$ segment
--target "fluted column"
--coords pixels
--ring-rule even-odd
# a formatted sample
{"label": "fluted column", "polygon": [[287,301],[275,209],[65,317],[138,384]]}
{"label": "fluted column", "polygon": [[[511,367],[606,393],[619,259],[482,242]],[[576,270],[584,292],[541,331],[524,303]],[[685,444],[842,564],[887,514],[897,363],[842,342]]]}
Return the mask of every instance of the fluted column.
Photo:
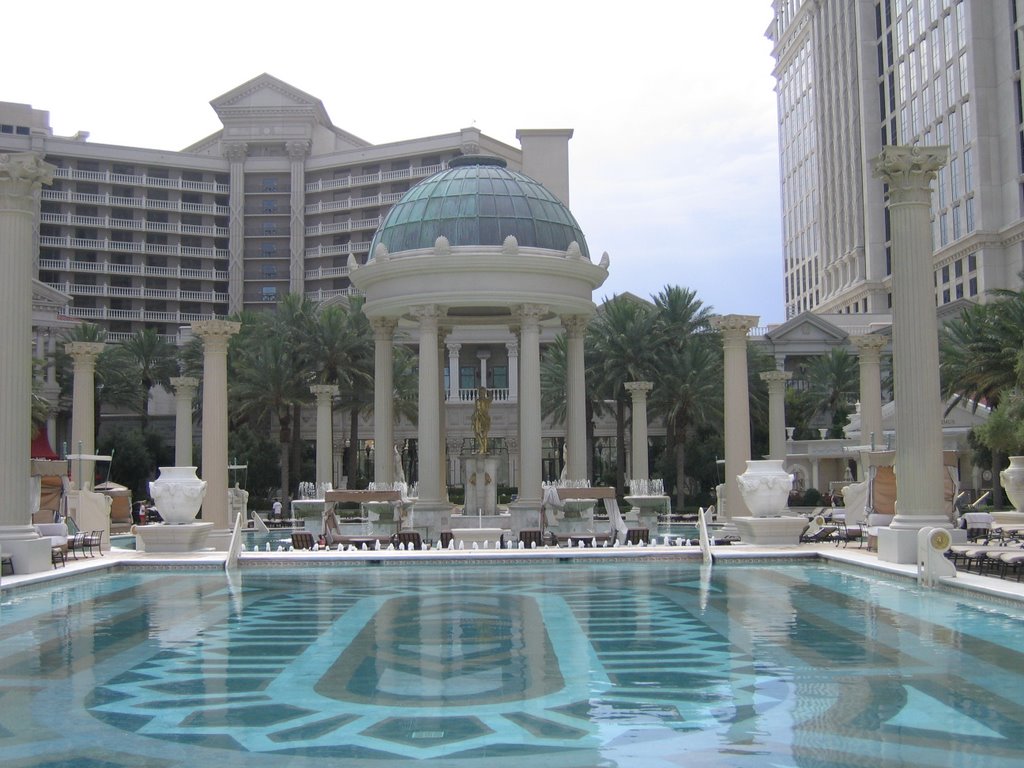
{"label": "fluted column", "polygon": [[631,395],[631,413],[632,429],[631,433],[632,451],[632,467],[631,478],[639,480],[649,480],[648,438],[647,397],[653,386],[653,382],[636,381],[624,383],[625,388]]}
{"label": "fluted column", "polygon": [[[895,531],[915,531],[926,526],[950,526],[949,513],[943,508],[942,415],[938,362],[937,322],[935,308],[932,245],[930,220],[931,184],[937,173],[947,162],[949,153],[946,147],[888,146],[873,161],[873,174],[887,184],[892,240],[893,344],[894,393],[896,404],[896,470],[898,489],[896,516],[889,527]],[[897,553],[884,552],[881,539],[879,545],[880,557],[896,556],[899,563],[916,561],[916,551],[901,541]]]}
{"label": "fluted column", "polygon": [[[106,346],[100,342],[70,342],[65,345],[65,351],[71,356],[73,363],[73,384],[71,454],[95,454],[95,366],[97,358]],[[93,487],[94,461],[71,461],[71,470],[72,482],[75,488],[89,490]]]}
{"label": "fluted column", "polygon": [[539,504],[541,497],[542,434],[541,425],[540,366],[539,321],[548,312],[546,307],[538,305],[522,305],[519,313],[520,325],[520,360],[521,368],[519,402],[520,432],[520,465],[519,501]]}
{"label": "fluted column", "polygon": [[305,195],[305,161],[310,149],[310,141],[288,141],[285,146],[290,162],[289,245],[290,258],[289,265],[289,292],[300,295],[304,293],[305,278],[304,259],[305,233],[304,217]]}
{"label": "fluted column", "polygon": [[508,356],[509,374],[509,402],[518,402],[519,380],[519,348],[518,341],[514,340],[506,343],[506,347]]}
{"label": "fluted column", "polygon": [[860,394],[861,444],[884,444],[881,407],[881,353],[888,343],[888,339],[883,336],[872,334],[853,337],[851,340],[859,353]]}
{"label": "fluted column", "polygon": [[567,478],[574,480],[588,479],[586,447],[586,394],[584,348],[584,342],[587,320],[585,316],[563,316],[562,322],[567,338],[567,380],[566,384],[567,422],[566,434],[567,454]]}
{"label": "fluted column", "polygon": [[228,418],[227,395],[227,351],[230,338],[240,330],[241,323],[223,320],[208,320],[193,323],[192,330],[203,342],[202,424],[202,477],[208,484],[202,507],[203,522],[214,522],[214,530],[227,529],[230,524],[228,512]]}
{"label": "fluted column", "polygon": [[175,377],[170,379],[170,383],[174,389],[176,410],[175,427],[175,466],[192,466],[193,456],[193,401],[199,385],[198,379],[191,377]]}
{"label": "fluted column", "polygon": [[413,314],[419,320],[418,439],[418,458],[419,462],[418,485],[419,498],[425,502],[439,503],[442,499],[440,484],[440,458],[437,448],[440,438],[440,415],[436,405],[439,398],[439,386],[438,355],[440,310],[434,305],[414,307]]}
{"label": "fluted column", "polygon": [[719,515],[728,521],[735,517],[749,515],[749,511],[739,492],[736,477],[746,471],[746,463],[750,458],[750,433],[749,394],[747,360],[747,332],[758,323],[758,317],[733,314],[712,318],[711,325],[721,333],[724,355],[724,426],[725,464],[724,499],[719,499]]}
{"label": "fluted column", "polygon": [[760,373],[760,378],[768,385],[769,403],[769,459],[782,460],[786,458],[785,399],[786,384],[792,377],[792,372],[774,370]]}
{"label": "fluted column", "polygon": [[376,449],[374,453],[374,482],[393,482],[395,469],[393,465],[394,428],[393,407],[393,337],[397,322],[395,318],[373,318],[371,322],[374,336],[374,438]]}
{"label": "fluted column", "polygon": [[32,265],[34,256],[33,227],[38,211],[40,185],[52,182],[54,168],[32,153],[0,154],[0,262],[4,275],[0,283],[0,305],[4,313],[4,322],[0,324],[0,389],[4,399],[4,407],[0,409],[0,488],[4,494],[0,507],[0,540],[12,538],[38,538],[31,526],[31,513],[28,489],[30,469],[31,420],[30,416],[32,361],[27,349],[32,337]]}
{"label": "fluted column", "polygon": [[247,145],[243,142],[232,142],[224,145],[223,154],[229,162],[229,205],[228,236],[228,313],[234,315],[242,311],[244,298],[244,203],[245,199],[244,182],[244,168],[247,151]]}
{"label": "fluted column", "polygon": [[448,402],[453,403],[459,403],[460,378],[459,371],[459,355],[462,345],[457,343],[448,343],[447,347],[449,363],[449,381]]}
{"label": "fluted column", "polygon": [[[321,488],[328,484],[333,485],[333,473],[332,398],[338,395],[340,391],[338,385],[321,384],[311,386],[310,391],[315,396],[316,408],[316,443],[315,474],[317,487]],[[378,443],[375,453],[379,454],[383,446]]]}

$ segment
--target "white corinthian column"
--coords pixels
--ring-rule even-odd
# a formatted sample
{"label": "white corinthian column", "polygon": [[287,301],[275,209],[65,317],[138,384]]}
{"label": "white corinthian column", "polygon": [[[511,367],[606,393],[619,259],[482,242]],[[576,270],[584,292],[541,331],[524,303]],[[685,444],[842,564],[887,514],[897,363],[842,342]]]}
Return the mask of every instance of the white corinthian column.
{"label": "white corinthian column", "polygon": [[567,380],[566,384],[567,420],[566,448],[567,452],[567,477],[571,480],[589,480],[586,450],[586,392],[584,346],[587,318],[579,315],[561,317],[567,340]]}
{"label": "white corinthian column", "polygon": [[787,371],[775,370],[760,373],[759,377],[767,383],[769,398],[769,458],[775,460],[784,460],[786,456],[785,405],[786,382],[792,378],[792,373]]}
{"label": "white corinthian column", "polygon": [[719,517],[725,520],[727,530],[731,529],[731,518],[750,515],[738,488],[736,477],[745,472],[751,449],[747,355],[747,332],[758,323],[758,317],[732,314],[711,318],[712,327],[719,331],[722,337],[724,360],[724,430],[725,464],[724,498],[719,497]]}
{"label": "white corinthian column", "polygon": [[175,392],[176,415],[175,422],[175,466],[192,466],[193,456],[193,400],[198,388],[198,379],[191,377],[173,377],[169,380]]}
{"label": "white corinthian column", "polygon": [[[91,455],[95,453],[95,367],[96,359],[106,346],[100,342],[70,342],[65,345],[65,351],[73,360],[72,439],[71,453]],[[93,484],[94,470],[94,461],[71,461],[72,484],[79,490],[90,490]]]}
{"label": "white corinthian column", "polygon": [[214,522],[214,530],[226,530],[230,525],[228,510],[228,417],[227,394],[227,351],[230,338],[240,330],[241,323],[223,320],[205,320],[192,324],[193,333],[202,339],[204,356],[202,396],[202,479],[207,482],[207,489],[202,506],[203,522]]}
{"label": "white corinthian column", "polygon": [[854,336],[851,340],[859,353],[861,444],[884,443],[882,430],[881,375],[880,360],[882,351],[889,342],[885,336],[875,334]]}
{"label": "white corinthian column", "polygon": [[632,424],[632,471],[631,475],[632,479],[649,480],[648,441],[647,397],[653,386],[653,382],[625,382],[625,389],[630,393],[632,400],[631,408]]}
{"label": "white corinthian column", "polygon": [[371,320],[374,337],[374,443],[376,449],[374,453],[374,482],[393,482],[395,470],[393,464],[394,426],[393,403],[393,336],[398,320],[394,318],[375,318]]}
{"label": "white corinthian column", "polygon": [[316,406],[316,445],[315,468],[315,481],[318,488],[324,488],[327,483],[333,484],[332,470],[333,466],[332,405],[332,398],[338,395],[340,390],[337,385],[323,384],[310,386],[310,391],[315,396]]}
{"label": "white corinthian column", "polygon": [[0,390],[3,394],[5,407],[0,410],[0,483],[4,496],[0,509],[0,546],[5,554],[11,554],[16,573],[40,570],[50,567],[48,541],[40,540],[32,527],[29,490],[31,427],[30,414],[32,363],[29,346],[32,338],[32,293],[33,227],[38,211],[40,185],[52,182],[54,168],[32,153],[0,154],[0,263],[3,269],[3,278],[0,282],[0,304],[3,308],[4,320],[0,327]]}
{"label": "white corinthian column", "polygon": [[879,531],[879,559],[892,562],[915,563],[917,530],[927,526],[950,527],[949,514],[943,503],[942,421],[930,217],[931,183],[949,158],[947,147],[888,146],[872,161],[874,174],[887,184],[892,237],[893,345],[894,394],[896,405],[896,450],[897,502],[896,515],[889,528]]}

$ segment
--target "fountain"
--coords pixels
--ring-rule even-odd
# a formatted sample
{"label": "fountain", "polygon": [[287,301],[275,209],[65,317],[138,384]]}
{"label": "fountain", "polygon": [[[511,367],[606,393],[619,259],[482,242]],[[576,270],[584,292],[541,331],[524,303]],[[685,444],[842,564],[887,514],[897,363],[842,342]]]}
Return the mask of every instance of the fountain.
{"label": "fountain", "polygon": [[625,499],[637,513],[639,527],[646,528],[651,531],[657,531],[659,522],[659,516],[664,514],[667,520],[670,513],[670,499],[664,492],[664,483],[662,479],[633,479],[629,481],[630,493]]}
{"label": "fountain", "polygon": [[149,484],[150,494],[159,513],[164,522],[160,524],[137,526],[136,532],[139,550],[149,552],[182,552],[195,551],[203,548],[214,525],[209,522],[200,522],[195,519],[199,511],[206,493],[207,482],[196,477],[196,467],[160,467],[160,476]]}

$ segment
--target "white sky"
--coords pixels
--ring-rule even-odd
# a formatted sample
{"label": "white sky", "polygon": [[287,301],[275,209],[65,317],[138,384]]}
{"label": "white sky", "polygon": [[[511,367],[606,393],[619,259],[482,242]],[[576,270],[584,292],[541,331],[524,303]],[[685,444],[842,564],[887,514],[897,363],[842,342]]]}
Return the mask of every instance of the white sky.
{"label": "white sky", "polygon": [[574,128],[570,149],[570,206],[586,235],[593,259],[608,251],[612,273],[594,299],[628,291],[646,298],[670,284],[690,287],[717,312],[758,314],[763,325],[784,320],[776,110],[770,44],[763,34],[772,17],[770,0],[635,0],[629,3],[557,0],[506,3],[434,0],[239,2],[180,0],[173,3],[51,0],[47,3],[14,3],[4,9],[6,67],[0,86],[0,100],[27,103],[50,112],[51,128],[61,136],[89,130],[91,142],[178,150],[221,128],[209,101],[265,71],[322,100],[334,124],[374,144],[456,131],[470,125],[514,147],[516,128]]}

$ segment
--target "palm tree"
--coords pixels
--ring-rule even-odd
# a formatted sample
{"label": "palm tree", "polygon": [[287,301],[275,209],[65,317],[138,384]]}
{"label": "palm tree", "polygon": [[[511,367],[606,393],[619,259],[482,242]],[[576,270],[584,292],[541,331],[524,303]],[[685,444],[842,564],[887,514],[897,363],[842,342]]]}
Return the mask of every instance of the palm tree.
{"label": "palm tree", "polygon": [[176,347],[164,339],[154,329],[148,328],[134,334],[111,350],[116,379],[105,383],[117,386],[114,396],[120,398],[119,404],[126,405],[139,413],[143,432],[148,429],[148,407],[151,389],[158,384],[170,391],[170,379],[179,373]]}
{"label": "palm tree", "polygon": [[848,413],[849,403],[857,398],[859,391],[859,374],[858,359],[842,347],[835,347],[828,354],[815,357],[809,361],[806,368],[809,388],[815,399],[815,413],[830,423],[830,431],[837,437],[842,437],[842,426]]}
{"label": "palm tree", "polygon": [[657,316],[652,305],[629,296],[614,296],[603,304],[590,326],[594,341],[595,364],[588,367],[588,373],[594,373],[596,387],[604,398],[615,402],[617,452],[616,473],[616,486],[619,493],[623,493],[625,484],[625,440],[627,393],[624,386],[626,382],[653,379],[659,364],[659,352]]}

